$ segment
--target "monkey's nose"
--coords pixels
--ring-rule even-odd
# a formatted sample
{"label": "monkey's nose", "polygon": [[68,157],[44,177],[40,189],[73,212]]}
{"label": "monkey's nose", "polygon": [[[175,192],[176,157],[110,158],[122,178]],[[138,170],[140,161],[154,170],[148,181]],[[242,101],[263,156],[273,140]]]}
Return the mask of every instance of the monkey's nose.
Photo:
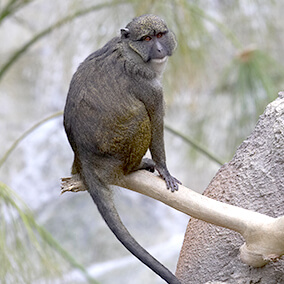
{"label": "monkey's nose", "polygon": [[161,53],[163,51],[163,47],[158,41],[156,47],[158,52]]}

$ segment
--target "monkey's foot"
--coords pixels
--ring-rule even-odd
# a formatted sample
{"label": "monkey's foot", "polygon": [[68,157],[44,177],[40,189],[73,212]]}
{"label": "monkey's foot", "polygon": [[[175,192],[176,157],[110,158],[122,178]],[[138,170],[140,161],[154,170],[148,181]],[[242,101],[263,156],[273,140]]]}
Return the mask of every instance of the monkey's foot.
{"label": "monkey's foot", "polygon": [[155,170],[155,162],[151,159],[147,158],[143,158],[138,168],[138,170],[142,170],[143,169],[153,173]]}

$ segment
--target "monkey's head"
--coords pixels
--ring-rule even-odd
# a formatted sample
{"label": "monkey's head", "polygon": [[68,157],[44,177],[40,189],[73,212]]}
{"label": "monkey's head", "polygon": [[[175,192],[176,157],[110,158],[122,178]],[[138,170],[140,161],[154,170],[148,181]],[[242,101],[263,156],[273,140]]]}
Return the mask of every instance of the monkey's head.
{"label": "monkey's head", "polygon": [[142,59],[144,63],[148,63],[156,65],[162,65],[167,61],[167,57],[171,56],[177,44],[174,34],[168,29],[166,23],[162,19],[155,15],[143,15],[134,19],[127,25],[125,29],[121,29],[121,40],[127,44],[131,50],[135,52]]}

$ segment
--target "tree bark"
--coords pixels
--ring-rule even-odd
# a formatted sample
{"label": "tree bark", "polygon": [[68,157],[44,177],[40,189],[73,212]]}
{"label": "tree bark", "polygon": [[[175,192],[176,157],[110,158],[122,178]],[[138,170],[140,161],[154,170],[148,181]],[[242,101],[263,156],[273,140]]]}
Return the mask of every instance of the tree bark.
{"label": "tree bark", "polygon": [[[268,105],[264,113],[260,118],[252,134],[241,144],[233,158],[229,163],[222,166],[205,191],[205,196],[227,203],[265,214],[271,217],[278,217],[284,215],[284,93],[279,93],[279,97],[275,101]],[[267,284],[284,283],[284,269],[283,260],[274,263],[270,263],[261,268],[254,268],[243,263],[240,259],[239,249],[244,240],[240,234],[196,219],[190,218],[177,267],[176,276],[185,284],[195,283],[260,283]]]}

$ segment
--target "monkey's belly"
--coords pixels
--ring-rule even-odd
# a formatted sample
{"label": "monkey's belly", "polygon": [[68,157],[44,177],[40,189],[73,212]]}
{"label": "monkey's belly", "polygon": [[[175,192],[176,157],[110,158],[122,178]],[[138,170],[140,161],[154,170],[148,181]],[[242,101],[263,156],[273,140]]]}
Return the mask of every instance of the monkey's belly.
{"label": "monkey's belly", "polygon": [[126,157],[124,168],[125,174],[126,174],[132,171],[140,165],[141,160],[146,153],[150,146],[151,140],[151,126],[150,121],[148,117],[146,117],[145,120],[141,121],[139,130],[133,138],[132,143],[130,143],[128,151],[129,155],[127,156]]}
{"label": "monkey's belly", "polygon": [[101,153],[106,154],[115,158],[121,161],[121,166],[125,174],[129,173],[139,166],[141,160],[150,146],[151,138],[151,125],[150,120],[146,112],[140,113],[136,112],[134,115],[132,114],[128,116],[126,114],[124,117],[120,116],[119,119],[114,117],[112,123],[112,127],[104,127],[101,124],[100,131],[99,140],[97,144],[98,149]]}

